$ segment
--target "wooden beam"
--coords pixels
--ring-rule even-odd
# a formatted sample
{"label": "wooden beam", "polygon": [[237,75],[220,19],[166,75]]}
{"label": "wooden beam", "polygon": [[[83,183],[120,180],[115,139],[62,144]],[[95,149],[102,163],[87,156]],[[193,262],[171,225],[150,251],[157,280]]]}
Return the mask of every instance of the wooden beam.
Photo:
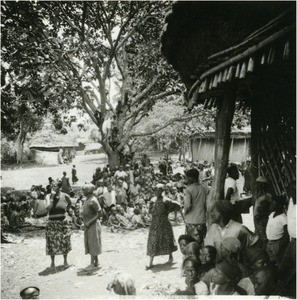
{"label": "wooden beam", "polygon": [[256,179],[259,175],[260,167],[259,169],[260,164],[259,159],[260,149],[259,149],[260,127],[260,120],[258,104],[263,99],[259,98],[253,98],[251,104],[251,139],[250,143],[251,155],[251,171],[252,175],[251,186],[251,191],[253,195],[256,195]]}
{"label": "wooden beam", "polygon": [[[225,90],[224,97],[220,103],[217,111],[216,122],[215,149],[215,173],[214,177],[211,191],[208,198],[207,203],[209,209],[215,202],[223,199],[223,194],[224,184],[226,176],[228,164],[230,146],[231,126],[235,109],[235,105],[236,91],[237,87],[236,83],[226,84],[226,88]],[[212,222],[211,217],[209,214],[208,218],[208,222],[209,226]]]}

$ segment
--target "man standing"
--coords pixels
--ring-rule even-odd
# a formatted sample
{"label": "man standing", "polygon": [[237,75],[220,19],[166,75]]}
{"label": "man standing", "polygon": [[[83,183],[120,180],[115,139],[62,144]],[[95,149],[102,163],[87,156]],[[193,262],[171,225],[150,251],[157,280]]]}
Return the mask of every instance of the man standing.
{"label": "man standing", "polygon": [[115,178],[118,179],[122,179],[122,180],[127,178],[128,174],[123,170],[123,166],[121,166],[120,165],[119,170],[116,171],[114,175]]}
{"label": "man standing", "polygon": [[204,247],[203,246],[203,241],[206,235],[206,201],[207,195],[209,191],[207,187],[203,185],[199,184],[199,171],[196,169],[190,169],[186,174],[188,186],[185,191],[185,200],[184,211],[186,227],[186,233],[194,237],[199,244],[200,248]]}
{"label": "man standing", "polygon": [[239,195],[237,186],[236,181],[239,177],[239,172],[237,166],[234,164],[232,164],[232,165],[228,167],[227,172],[228,176],[225,181],[224,190],[224,196],[225,200],[227,200],[231,202],[231,204],[235,204],[235,202],[239,201]]}

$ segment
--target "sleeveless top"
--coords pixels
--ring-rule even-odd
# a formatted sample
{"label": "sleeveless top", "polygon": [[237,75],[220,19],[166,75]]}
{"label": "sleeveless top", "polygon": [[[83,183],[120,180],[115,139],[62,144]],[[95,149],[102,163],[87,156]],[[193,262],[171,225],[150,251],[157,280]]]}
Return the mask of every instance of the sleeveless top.
{"label": "sleeveless top", "polygon": [[[49,212],[49,220],[59,220],[61,221],[65,219],[66,215],[66,208],[68,204],[66,197],[68,197],[68,195],[62,192],[60,192],[59,200],[55,207],[52,207]],[[53,199],[51,199],[50,201],[51,205],[53,203]]]}

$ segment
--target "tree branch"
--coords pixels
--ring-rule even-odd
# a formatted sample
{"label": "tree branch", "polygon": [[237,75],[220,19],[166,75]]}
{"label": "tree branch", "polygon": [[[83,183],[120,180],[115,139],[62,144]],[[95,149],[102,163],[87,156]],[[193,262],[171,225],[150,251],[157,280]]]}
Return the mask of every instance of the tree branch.
{"label": "tree branch", "polygon": [[156,76],[148,86],[141,92],[135,97],[133,98],[131,102],[131,106],[135,105],[139,100],[140,100],[148,93],[152,90],[154,86],[157,82],[159,78],[159,76]]}
{"label": "tree branch", "polygon": [[126,130],[124,138],[122,138],[120,145],[116,148],[119,150],[121,150],[127,143],[131,136],[130,135],[131,132],[133,128],[136,117],[136,115],[134,115],[131,120]]}
{"label": "tree branch", "polygon": [[64,16],[67,23],[74,29],[79,33],[80,33],[80,29],[72,22],[71,21],[64,9],[61,3],[58,2],[58,6],[59,6]]}
{"label": "tree branch", "polygon": [[151,135],[156,133],[167,127],[176,122],[183,122],[188,121],[192,119],[201,115],[201,113],[198,113],[193,115],[182,117],[177,117],[167,122],[167,123],[160,127],[148,133],[136,133],[131,135],[130,137],[134,137],[145,136]]}
{"label": "tree branch", "polygon": [[87,93],[83,88],[83,87],[80,88],[83,90],[82,95],[82,99],[84,104],[87,104],[93,113],[94,114],[97,109],[93,102],[92,101]]}

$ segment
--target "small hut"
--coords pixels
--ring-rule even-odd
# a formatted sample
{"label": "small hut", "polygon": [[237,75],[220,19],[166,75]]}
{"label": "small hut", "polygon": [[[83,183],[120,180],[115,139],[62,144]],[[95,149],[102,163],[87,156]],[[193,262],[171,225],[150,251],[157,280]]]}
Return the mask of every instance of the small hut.
{"label": "small hut", "polygon": [[102,153],[102,147],[100,143],[90,143],[92,144],[87,144],[84,149],[84,153],[85,155],[89,154],[93,154]]}
{"label": "small hut", "polygon": [[[296,178],[296,2],[261,2],[253,1],[213,3],[200,1],[194,2],[181,1],[173,5],[172,13],[167,17],[167,26],[162,39],[162,51],[172,65],[181,75],[183,81],[188,88],[187,99],[189,109],[198,104],[204,104],[204,109],[217,108],[215,136],[215,162],[216,170],[210,197],[212,201],[221,200],[229,156],[231,127],[236,101],[243,111],[247,108],[251,109],[251,154],[253,170],[253,184],[257,176],[264,175],[269,178],[273,186],[275,194],[280,195],[285,192],[287,183]],[[214,22],[222,15],[226,18],[224,26]],[[207,53],[204,57],[196,55],[201,49]],[[245,33],[245,38],[237,39],[239,33]],[[222,30],[230,28],[229,35]],[[202,39],[207,36],[208,45]],[[225,42],[225,48],[217,49]],[[252,28],[257,23],[258,27]]]}
{"label": "small hut", "polygon": [[59,164],[58,157],[58,153],[61,148],[63,151],[63,156],[74,158],[75,156],[75,151],[77,147],[79,147],[78,143],[74,141],[69,137],[65,135],[58,135],[51,132],[47,132],[39,135],[33,140],[29,148],[34,151],[34,158],[37,163],[44,165],[55,165]]}
{"label": "small hut", "polygon": [[[206,160],[210,162],[214,161],[215,147],[215,131],[209,131],[202,134],[198,133],[192,135],[190,139],[191,141],[191,145],[192,157],[193,161],[202,161]],[[231,132],[231,144],[229,154],[229,161],[234,162],[245,162],[247,157],[250,156],[250,143],[251,135],[250,131],[237,130]]]}

